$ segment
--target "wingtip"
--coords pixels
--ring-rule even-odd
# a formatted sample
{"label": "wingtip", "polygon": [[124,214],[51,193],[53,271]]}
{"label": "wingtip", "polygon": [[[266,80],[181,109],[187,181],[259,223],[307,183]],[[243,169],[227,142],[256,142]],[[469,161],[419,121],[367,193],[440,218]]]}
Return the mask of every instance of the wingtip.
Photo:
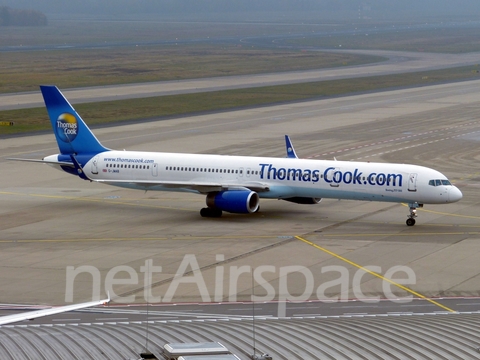
{"label": "wingtip", "polygon": [[103,303],[104,306],[108,305],[111,300],[109,292],[107,290],[107,298]]}

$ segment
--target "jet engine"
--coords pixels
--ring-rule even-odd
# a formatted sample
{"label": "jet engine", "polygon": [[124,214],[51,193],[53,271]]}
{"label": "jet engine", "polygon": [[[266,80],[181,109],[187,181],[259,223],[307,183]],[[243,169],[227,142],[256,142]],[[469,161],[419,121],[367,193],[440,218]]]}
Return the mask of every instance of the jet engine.
{"label": "jet engine", "polygon": [[247,190],[230,190],[228,191],[224,191],[209,193],[206,198],[207,208],[202,209],[201,214],[202,216],[213,217],[221,216],[221,211],[226,211],[232,213],[241,213],[245,214],[249,213],[253,213],[257,211],[259,207],[259,197],[256,192]]}

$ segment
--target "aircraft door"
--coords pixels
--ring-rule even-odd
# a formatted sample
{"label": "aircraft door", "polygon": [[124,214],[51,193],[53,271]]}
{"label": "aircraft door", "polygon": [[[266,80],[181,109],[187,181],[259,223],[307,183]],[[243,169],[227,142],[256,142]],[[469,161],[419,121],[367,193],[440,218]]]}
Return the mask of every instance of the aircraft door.
{"label": "aircraft door", "polygon": [[91,173],[94,174],[98,174],[98,155],[96,156],[92,159],[91,166]]}
{"label": "aircraft door", "polygon": [[417,185],[416,187],[417,179],[417,174],[415,173],[411,173],[413,174],[409,174],[408,185],[408,191],[412,192],[416,192],[417,190]]}
{"label": "aircraft door", "polygon": [[153,163],[152,166],[152,175],[156,177],[157,175],[158,177],[158,165],[157,163]]}

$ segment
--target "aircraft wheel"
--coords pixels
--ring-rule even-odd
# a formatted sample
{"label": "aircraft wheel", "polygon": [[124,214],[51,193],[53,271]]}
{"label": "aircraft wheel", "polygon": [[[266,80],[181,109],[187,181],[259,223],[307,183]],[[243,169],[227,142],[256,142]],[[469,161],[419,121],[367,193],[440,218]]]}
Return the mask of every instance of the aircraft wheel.
{"label": "aircraft wheel", "polygon": [[414,221],[416,220],[412,218],[408,218],[406,221],[406,225],[409,226],[414,226],[416,221]]}
{"label": "aircraft wheel", "polygon": [[221,217],[222,215],[222,211],[218,209],[212,208],[202,208],[200,211],[200,215],[203,217],[208,217],[212,218]]}
{"label": "aircraft wheel", "polygon": [[222,210],[218,209],[211,209],[212,211],[212,217],[214,217],[218,218],[222,216]]}

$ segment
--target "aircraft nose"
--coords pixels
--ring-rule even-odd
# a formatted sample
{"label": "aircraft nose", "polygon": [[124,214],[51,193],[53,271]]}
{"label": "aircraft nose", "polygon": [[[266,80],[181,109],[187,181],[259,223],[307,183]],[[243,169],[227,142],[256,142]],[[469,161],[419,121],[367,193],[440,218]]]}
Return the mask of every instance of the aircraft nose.
{"label": "aircraft nose", "polygon": [[463,196],[462,192],[457,188],[457,187],[453,186],[449,189],[448,194],[448,198],[449,202],[455,202],[460,200]]}

